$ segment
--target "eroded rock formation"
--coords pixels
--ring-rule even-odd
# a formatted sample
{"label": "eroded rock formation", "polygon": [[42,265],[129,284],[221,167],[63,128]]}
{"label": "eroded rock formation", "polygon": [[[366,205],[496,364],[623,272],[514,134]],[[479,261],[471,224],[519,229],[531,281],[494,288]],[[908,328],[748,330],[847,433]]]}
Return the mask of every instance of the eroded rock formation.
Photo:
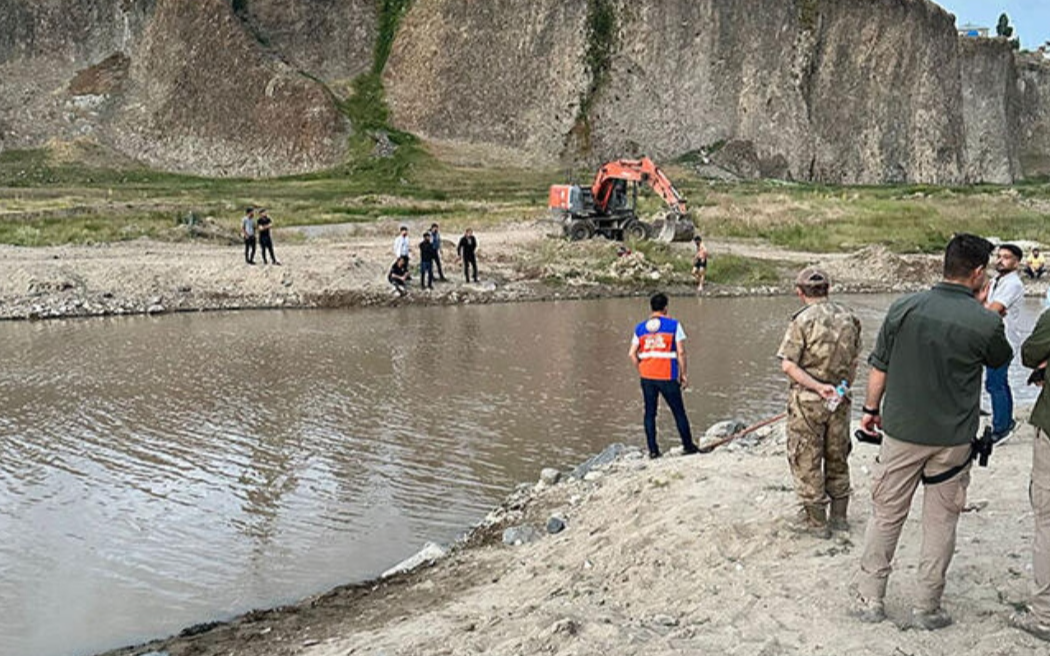
{"label": "eroded rock formation", "polygon": [[226,0],[56,0],[48,2],[0,0],[0,130],[5,148],[36,148],[50,141],[90,137],[140,161],[162,169],[214,175],[274,175],[314,170],[342,162],[348,125],[325,86],[299,73],[262,44]]}
{"label": "eroded rock formation", "polygon": [[[401,19],[382,77],[392,126],[418,134],[443,158],[473,164],[553,165],[646,154],[662,160],[726,147],[720,159],[741,163],[739,174],[844,183],[1009,181],[1050,174],[1050,64],[993,40],[958,39],[952,16],[929,0],[572,0],[415,0]],[[338,105],[356,76],[372,71],[391,3],[350,0],[0,0],[0,148],[28,148],[84,136],[159,168],[215,175],[272,175],[319,169],[342,162],[352,127]]]}

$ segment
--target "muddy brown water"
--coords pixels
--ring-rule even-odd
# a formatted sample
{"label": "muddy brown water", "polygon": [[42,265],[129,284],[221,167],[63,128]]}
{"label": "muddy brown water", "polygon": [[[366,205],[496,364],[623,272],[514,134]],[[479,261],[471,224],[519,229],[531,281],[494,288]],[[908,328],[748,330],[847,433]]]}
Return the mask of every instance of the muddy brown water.
{"label": "muddy brown water", "polygon": [[[536,480],[542,467],[570,468],[614,441],[642,445],[639,385],[626,357],[631,329],[648,314],[645,299],[336,311],[276,311],[0,324],[0,656],[87,654],[177,632],[185,626],[289,602],[346,582],[367,579],[413,554],[428,541],[451,543],[479,520],[519,482]],[[755,422],[781,410],[787,392],[774,355],[787,319],[798,306],[793,298],[706,299],[678,298],[671,305],[688,332],[691,380],[685,399],[696,433],[729,416]],[[861,314],[869,345],[891,296],[845,297]],[[665,408],[658,424],[665,449],[678,441]],[[1032,324],[1041,307],[1030,299],[1023,320]]]}

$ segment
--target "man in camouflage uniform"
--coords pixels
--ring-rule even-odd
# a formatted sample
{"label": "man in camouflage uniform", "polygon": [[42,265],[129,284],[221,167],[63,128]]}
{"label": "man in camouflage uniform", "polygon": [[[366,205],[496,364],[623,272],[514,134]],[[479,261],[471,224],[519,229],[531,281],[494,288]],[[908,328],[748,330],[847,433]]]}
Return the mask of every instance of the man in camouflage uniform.
{"label": "man in camouflage uniform", "polygon": [[[847,512],[850,489],[848,458],[851,446],[849,431],[850,414],[848,397],[840,397],[836,387],[843,381],[852,382],[861,345],[861,324],[849,308],[828,299],[829,281],[827,274],[816,268],[806,268],[797,276],[796,291],[804,307],[794,314],[778,352],[782,369],[790,380],[787,429],[787,452],[797,494],[803,506],[800,521],[805,529],[820,537],[830,537],[831,530],[848,531]],[[829,409],[829,402],[838,404],[834,410]],[[830,527],[827,510],[830,501]]]}

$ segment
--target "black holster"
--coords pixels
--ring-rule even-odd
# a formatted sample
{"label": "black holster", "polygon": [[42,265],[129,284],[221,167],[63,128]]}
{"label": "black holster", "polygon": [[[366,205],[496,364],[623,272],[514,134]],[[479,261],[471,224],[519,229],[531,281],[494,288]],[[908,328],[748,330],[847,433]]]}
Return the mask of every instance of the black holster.
{"label": "black holster", "polygon": [[993,449],[992,428],[987,425],[981,437],[974,437],[971,443],[971,450],[969,455],[963,463],[934,476],[921,476],[921,480],[924,485],[935,485],[950,480],[965,470],[973,460],[977,460],[979,466],[986,467]]}

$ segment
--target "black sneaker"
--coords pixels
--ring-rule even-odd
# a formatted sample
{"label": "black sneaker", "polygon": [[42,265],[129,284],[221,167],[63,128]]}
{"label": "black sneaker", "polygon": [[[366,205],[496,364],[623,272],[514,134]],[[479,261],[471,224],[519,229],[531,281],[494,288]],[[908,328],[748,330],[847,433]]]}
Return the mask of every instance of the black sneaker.
{"label": "black sneaker", "polygon": [[713,447],[699,447],[695,445],[683,449],[683,455],[703,454],[707,454],[713,452]]}
{"label": "black sneaker", "polygon": [[1003,431],[999,432],[993,432],[991,435],[993,445],[998,445],[1005,441],[1009,438],[1016,427],[1017,423],[1015,419],[1011,419],[1010,425]]}
{"label": "black sneaker", "polygon": [[648,454],[648,458],[651,459],[657,459],[661,457],[661,454],[658,452],[650,451]]}

